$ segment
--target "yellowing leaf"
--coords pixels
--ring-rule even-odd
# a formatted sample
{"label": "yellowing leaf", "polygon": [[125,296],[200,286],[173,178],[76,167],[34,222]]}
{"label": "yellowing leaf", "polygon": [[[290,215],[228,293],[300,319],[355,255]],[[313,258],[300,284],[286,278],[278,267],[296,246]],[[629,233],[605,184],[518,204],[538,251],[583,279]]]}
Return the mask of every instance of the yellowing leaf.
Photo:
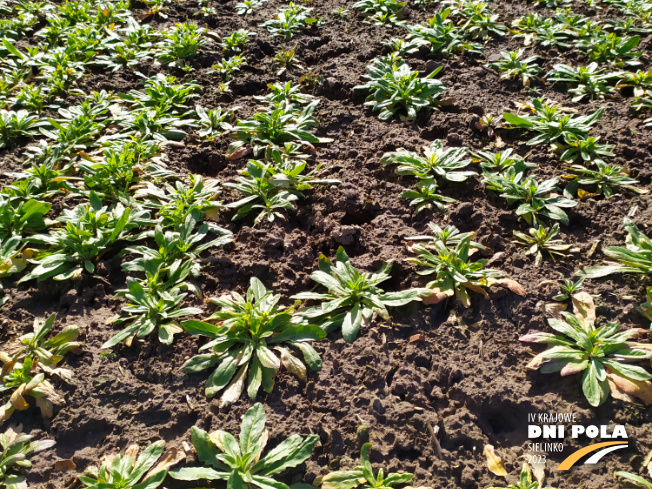
{"label": "yellowing leaf", "polygon": [[507,472],[502,463],[502,459],[496,454],[493,445],[485,445],[483,452],[487,459],[487,466],[490,472],[498,476],[505,477],[507,476]]}
{"label": "yellowing leaf", "polygon": [[281,362],[286,369],[291,373],[303,381],[307,381],[307,373],[305,365],[298,359],[294,356],[285,348],[279,347],[275,348],[281,353]]}
{"label": "yellowing leaf", "polygon": [[546,359],[545,354],[548,352],[543,352],[532,358],[532,360],[526,365],[526,369],[537,370],[545,363]]}
{"label": "yellowing leaf", "polygon": [[235,376],[231,381],[223,393],[220,399],[219,406],[220,408],[233,403],[239,398],[243,390],[245,381],[248,364],[244,364],[240,369]]}
{"label": "yellowing leaf", "polygon": [[364,477],[357,478],[352,477],[348,472],[342,471],[336,471],[330,473],[323,477],[321,487],[321,489],[353,489],[367,481]]}
{"label": "yellowing leaf", "polygon": [[52,418],[54,413],[54,407],[53,403],[48,400],[49,399],[45,398],[36,398],[36,404],[39,408],[43,417]]}
{"label": "yellowing leaf", "polygon": [[572,296],[572,301],[574,308],[574,313],[578,318],[583,328],[588,331],[595,322],[596,318],[596,308],[592,296],[586,292],[580,291]]}
{"label": "yellowing leaf", "polygon": [[258,441],[257,443],[260,447],[260,449],[257,454],[254,461],[256,463],[258,462],[263,451],[267,443],[269,435],[269,431],[265,428],[261,436]]}
{"label": "yellowing leaf", "polygon": [[437,288],[434,288],[432,293],[430,295],[423,297],[422,302],[427,305],[437,304],[442,301],[454,295],[454,291],[452,290],[441,291]]}
{"label": "yellowing leaf", "polygon": [[642,400],[647,405],[652,404],[652,381],[642,381],[626,378],[607,368],[607,379],[611,390],[611,394],[614,398],[628,402],[634,402],[635,398]]}
{"label": "yellowing leaf", "polygon": [[140,448],[138,444],[131,444],[125,451],[125,455],[127,455],[131,457],[134,462],[136,461]]}
{"label": "yellowing leaf", "polygon": [[489,296],[486,290],[481,286],[474,285],[468,282],[467,282],[463,284],[466,288],[479,294],[483,295],[484,298],[488,298]]}
{"label": "yellowing leaf", "polygon": [[217,221],[219,220],[220,216],[220,209],[216,207],[203,211],[205,212],[205,217],[210,220]]}
{"label": "yellowing leaf", "polygon": [[24,398],[23,395],[25,388],[24,384],[11,394],[10,401],[13,408],[20,411],[25,410],[29,407],[29,405]]}

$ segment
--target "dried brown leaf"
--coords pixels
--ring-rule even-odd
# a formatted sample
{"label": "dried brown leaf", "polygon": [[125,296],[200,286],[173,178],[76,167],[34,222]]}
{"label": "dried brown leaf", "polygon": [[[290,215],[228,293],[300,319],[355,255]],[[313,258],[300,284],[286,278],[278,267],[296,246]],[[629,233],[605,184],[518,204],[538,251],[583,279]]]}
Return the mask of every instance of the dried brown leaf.
{"label": "dried brown leaf", "polygon": [[563,319],[561,312],[567,310],[567,304],[556,302],[558,303],[548,303],[544,305],[544,310],[546,314],[556,319]]}
{"label": "dried brown leaf", "polygon": [[57,460],[54,464],[54,470],[57,471],[61,472],[68,471],[76,469],[76,465],[73,461],[72,459],[59,459],[61,460]]}
{"label": "dried brown leaf", "polygon": [[291,373],[303,381],[307,381],[307,375],[306,366],[286,349],[281,347],[277,347],[276,350],[280,352],[281,356],[281,362],[286,369]]}
{"label": "dried brown leaf", "polygon": [[172,447],[165,452],[154,467],[151,468],[145,476],[144,480],[155,474],[164,470],[167,470],[171,467],[175,465],[185,458],[185,454],[182,450]]}
{"label": "dried brown leaf", "polygon": [[601,240],[598,239],[598,240],[593,241],[593,242],[587,253],[587,258],[591,258],[597,249],[597,248],[599,245]]}
{"label": "dried brown leaf", "polygon": [[539,483],[539,487],[543,487],[546,478],[545,473],[545,462],[532,462],[531,459],[535,458],[538,460],[544,459],[544,457],[530,457],[530,464],[532,468],[532,472],[535,478]]}
{"label": "dried brown leaf", "polygon": [[23,396],[25,390],[25,386],[24,384],[17,389],[17,390],[13,392],[10,398],[10,401],[13,408],[20,411],[25,410],[30,406],[26,401]]}
{"label": "dried brown leaf", "polygon": [[650,450],[650,451],[644,460],[643,465],[643,466],[647,468],[650,477],[652,477],[652,450]]}
{"label": "dried brown leaf", "polygon": [[11,416],[13,414],[14,408],[11,406],[7,407],[6,405],[0,405],[0,425],[4,424]]}
{"label": "dried brown leaf", "polygon": [[502,459],[496,454],[493,445],[485,445],[483,452],[487,459],[487,466],[490,472],[498,476],[505,477],[507,476],[507,472],[502,463]]}
{"label": "dried brown leaf", "polygon": [[3,378],[7,375],[13,370],[15,363],[15,361],[6,361],[0,373],[1,378]]}
{"label": "dried brown leaf", "polygon": [[226,155],[226,159],[230,161],[239,159],[244,157],[251,153],[252,149],[251,147],[246,147],[246,146],[238,149],[231,153]]}
{"label": "dried brown leaf", "polygon": [[519,283],[513,279],[503,278],[504,279],[499,279],[493,282],[504,287],[508,289],[517,295],[525,297],[527,294],[526,289]]}

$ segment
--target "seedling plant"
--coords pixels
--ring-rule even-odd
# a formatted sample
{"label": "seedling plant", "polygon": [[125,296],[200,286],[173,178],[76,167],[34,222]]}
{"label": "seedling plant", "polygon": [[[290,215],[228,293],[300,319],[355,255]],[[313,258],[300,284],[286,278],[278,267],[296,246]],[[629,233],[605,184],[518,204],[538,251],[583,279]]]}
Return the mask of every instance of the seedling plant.
{"label": "seedling plant", "polygon": [[582,392],[591,406],[599,406],[607,400],[610,394],[618,399],[633,401],[635,397],[643,399],[648,405],[652,400],[652,376],[645,368],[631,363],[643,361],[652,357],[652,351],[646,345],[631,341],[642,337],[646,330],[634,328],[623,330],[617,322],[596,326],[595,306],[590,295],[580,292],[573,296],[574,313],[561,311],[562,319],[550,318],[547,323],[557,333],[534,332],[519,338],[523,342],[548,344],[552,347],[535,356],[527,367],[545,373],[559,373],[564,376],[582,373]]}
{"label": "seedling plant", "polygon": [[322,254],[319,259],[319,270],[311,274],[311,279],[327,289],[328,293],[312,292],[302,292],[292,297],[296,299],[320,301],[319,305],[302,310],[302,317],[309,322],[316,322],[327,334],[341,328],[343,338],[350,344],[356,339],[362,327],[367,327],[376,315],[384,319],[389,319],[388,307],[398,307],[420,300],[425,291],[421,289],[411,289],[395,292],[386,292],[378,286],[390,278],[392,262],[385,263],[376,273],[359,272],[353,265],[343,248],[339,247],[336,254],[336,263],[332,262]]}
{"label": "seedling plant", "polygon": [[243,415],[239,440],[227,432],[220,430],[209,433],[197,427],[191,428],[191,439],[199,461],[204,466],[174,469],[169,473],[174,479],[187,481],[216,480],[226,481],[229,487],[241,487],[246,489],[274,487],[278,489],[290,489],[288,485],[275,479],[274,476],[299,465],[311,456],[314,447],[319,439],[318,435],[309,435],[304,438],[299,435],[292,435],[263,456],[269,436],[265,426],[266,422],[265,410],[262,404],[256,403]]}
{"label": "seedling plant", "polygon": [[[307,367],[314,371],[321,369],[321,358],[308,342],[325,337],[324,331],[317,326],[305,323],[295,311],[298,304],[288,307],[278,306],[281,296],[267,290],[260,280],[253,276],[245,297],[235,292],[210,301],[220,308],[206,321],[188,320],[181,324],[188,333],[208,337],[211,341],[200,349],[209,352],[197,355],[186,362],[181,369],[184,373],[195,373],[217,366],[206,382],[205,396],[212,397],[221,392],[220,406],[234,403],[240,396],[247,380],[247,394],[254,401],[261,386],[265,392],[271,392],[277,372],[282,366],[303,381],[307,380]],[[303,362],[297,358],[290,348],[298,349],[303,356]]]}

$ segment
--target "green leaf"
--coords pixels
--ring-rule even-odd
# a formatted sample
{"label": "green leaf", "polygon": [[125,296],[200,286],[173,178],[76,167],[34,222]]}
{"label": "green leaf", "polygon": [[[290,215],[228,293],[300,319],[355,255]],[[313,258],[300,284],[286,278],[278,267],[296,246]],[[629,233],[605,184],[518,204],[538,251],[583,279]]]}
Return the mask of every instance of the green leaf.
{"label": "green leaf", "polygon": [[72,325],[64,328],[64,329],[48,341],[44,342],[43,347],[46,348],[62,348],[60,347],[68,348],[66,351],[69,351],[70,344],[69,346],[68,343],[73,342],[79,335],[80,331],[77,326]]}
{"label": "green leaf", "polygon": [[344,263],[348,263],[350,260],[348,254],[347,254],[342,246],[339,246],[336,252],[336,258],[338,262]]}
{"label": "green leaf", "polygon": [[21,222],[25,222],[34,216],[40,217],[48,213],[51,208],[51,204],[39,201],[32,199],[30,199],[22,205],[20,209],[23,214],[20,219]]}
{"label": "green leaf", "polygon": [[254,465],[251,471],[254,474],[258,474],[268,476],[281,472],[288,468],[295,467],[309,458],[315,445],[319,439],[319,435],[310,435],[304,440],[298,435],[293,435],[284,441],[267,454],[264,458]]}
{"label": "green leaf", "polygon": [[3,489],[28,489],[28,486],[23,476],[8,474],[3,481]]}
{"label": "green leaf", "polygon": [[386,477],[384,482],[384,486],[390,486],[402,484],[407,484],[411,482],[413,478],[413,474],[407,473],[391,473]]}
{"label": "green leaf", "polygon": [[117,240],[120,236],[126,225],[129,219],[131,209],[127,208],[116,223],[113,231],[109,238],[109,242],[112,243]]}
{"label": "green leaf", "polygon": [[[195,426],[191,427],[191,441],[197,453],[198,460],[203,463],[207,464],[219,469],[221,466],[217,465],[216,456],[222,452],[210,441],[209,434],[205,431]],[[192,479],[183,479],[186,480],[194,480]]]}
{"label": "green leaf", "polygon": [[610,275],[610,274],[624,272],[628,271],[628,267],[618,266],[597,266],[595,267],[587,267],[583,269],[579,272],[579,275],[588,278],[599,278]]}
{"label": "green leaf", "polygon": [[423,289],[409,289],[403,291],[387,293],[379,296],[380,301],[387,307],[399,307],[414,301],[420,301],[422,296],[426,291]]}
{"label": "green leaf", "polygon": [[250,281],[250,287],[249,289],[253,295],[255,301],[260,301],[267,292],[267,290],[260,280],[256,277],[252,277]]}
{"label": "green leaf", "polygon": [[[640,41],[641,37],[639,36],[634,36],[630,38],[629,38],[625,44],[621,47],[622,52],[628,52],[637,47]],[[600,109],[600,116],[601,116],[604,109]]]}
{"label": "green leaf", "polygon": [[627,378],[639,381],[644,381],[651,380],[652,376],[644,368],[637,366],[624,364],[613,360],[604,359],[602,362],[605,366],[611,369]]}
{"label": "green leaf", "polygon": [[[261,489],[290,489],[287,485],[281,482],[277,481],[272,478],[262,476],[258,475],[253,475],[252,480],[253,484]],[[305,489],[314,489],[313,485]]]}
{"label": "green leaf", "polygon": [[116,345],[128,338],[134,335],[141,325],[137,321],[121,331],[106,342],[101,346],[102,349],[106,349],[111,348]]}
{"label": "green leaf", "polygon": [[139,456],[132,470],[131,474],[132,480],[137,481],[153,466],[163,453],[165,444],[163,441],[158,441],[148,446]]}
{"label": "green leaf", "polygon": [[176,469],[169,472],[169,474],[173,479],[188,481],[194,481],[203,479],[212,480],[227,480],[230,474],[227,472],[220,472],[208,467],[183,467],[185,468]]}
{"label": "green leaf", "polygon": [[212,367],[220,360],[220,356],[213,354],[201,354],[193,357],[184,363],[181,367],[181,371],[184,373],[196,373]]}
{"label": "green leaf", "polygon": [[243,481],[242,476],[239,471],[235,470],[231,474],[227,481],[227,489],[246,489],[246,486]]}
{"label": "green leaf", "polygon": [[248,454],[260,439],[265,428],[265,424],[266,420],[264,407],[261,403],[257,403],[246,412],[243,418],[240,435],[240,446],[242,454]]}
{"label": "green leaf", "polygon": [[135,485],[132,489],[154,489],[158,487],[162,484],[168,473],[167,470],[163,470],[157,472],[149,477],[144,481],[140,483]]}
{"label": "green leaf", "polygon": [[592,360],[588,367],[584,372],[582,382],[582,388],[585,396],[591,406],[596,407],[603,403],[606,399],[609,391],[609,387],[606,380],[601,382],[598,379],[598,373],[595,366],[595,361]]}
{"label": "green leaf", "polygon": [[251,360],[250,366],[250,370],[248,380],[248,385],[247,394],[251,400],[255,400],[259,390],[262,383],[262,368],[257,356],[253,356]]}
{"label": "green leaf", "polygon": [[322,361],[319,355],[315,349],[309,344],[304,342],[292,342],[291,344],[299,349],[303,354],[306,365],[313,371],[319,371],[322,366]]}
{"label": "green leaf", "polygon": [[528,128],[533,126],[533,123],[528,120],[511,113],[505,112],[503,115],[504,120],[509,123],[517,127],[523,127]]}
{"label": "green leaf", "polygon": [[343,291],[342,287],[340,283],[337,279],[326,273],[320,270],[311,273],[311,279],[318,283],[322,285],[331,291]]}
{"label": "green leaf", "polygon": [[299,326],[290,325],[282,330],[282,331],[274,335],[268,342],[269,344],[282,343],[290,341],[318,340],[326,336],[323,330],[317,326],[311,325],[297,325]]}
{"label": "green leaf", "polygon": [[6,49],[12,54],[20,59],[24,59],[24,57],[12,43],[4,37],[3,36],[2,41]]}
{"label": "green leaf", "polygon": [[256,351],[257,356],[260,361],[262,366],[266,368],[277,370],[280,368],[280,361],[278,357],[270,350],[264,345],[259,345]]}
{"label": "green leaf", "polygon": [[218,442],[216,442],[218,447],[222,449],[224,453],[235,460],[242,454],[238,443],[234,436],[225,431],[219,430],[211,435],[217,438]]}
{"label": "green leaf", "polygon": [[[35,321],[34,328],[34,335],[33,339],[38,343],[47,335],[52,328],[54,324],[56,318],[56,314],[52,314],[44,321],[38,317]],[[42,346],[46,347],[47,343]]]}
{"label": "green leaf", "polygon": [[171,319],[191,315],[195,315],[199,314],[203,312],[201,309],[193,307],[187,307],[185,308],[177,309],[167,314],[167,317]]}
{"label": "green leaf", "polygon": [[362,314],[359,303],[356,303],[351,310],[347,312],[342,323],[342,336],[348,343],[352,343],[356,338],[360,330],[362,322]]}
{"label": "green leaf", "polygon": [[652,489],[652,483],[637,475],[628,472],[620,471],[615,471],[613,475],[627,479],[643,487],[650,488]]}
{"label": "green leaf", "polygon": [[195,320],[186,320],[181,322],[181,325],[187,333],[194,335],[199,335],[206,336],[210,338],[214,338],[218,336],[223,331],[223,327],[214,325],[203,321]]}
{"label": "green leaf", "polygon": [[262,386],[264,391],[268,393],[272,391],[275,381],[276,370],[263,367],[261,367],[262,373]]}
{"label": "green leaf", "polygon": [[582,382],[582,386],[583,392],[586,398],[592,406],[596,407],[600,404],[599,383],[596,377],[595,369],[593,365],[589,365],[589,367],[584,372]]}
{"label": "green leaf", "polygon": [[366,480],[361,470],[356,470],[352,471],[338,471],[332,472],[323,477],[322,482],[321,489],[353,489],[364,483]]}
{"label": "green leaf", "polygon": [[206,397],[213,397],[221,390],[226,387],[229,382],[234,375],[236,371],[238,360],[238,351],[230,351],[224,359],[206,381]]}
{"label": "green leaf", "polygon": [[376,479],[373,473],[373,469],[369,459],[369,453],[371,449],[371,443],[367,443],[362,446],[360,460],[361,458],[361,468],[364,475],[367,480],[372,486],[376,485]]}
{"label": "green leaf", "polygon": [[587,336],[580,331],[579,331],[571,325],[564,321],[559,319],[553,318],[549,318],[548,321],[550,327],[556,331],[566,335],[578,342],[582,341]]}

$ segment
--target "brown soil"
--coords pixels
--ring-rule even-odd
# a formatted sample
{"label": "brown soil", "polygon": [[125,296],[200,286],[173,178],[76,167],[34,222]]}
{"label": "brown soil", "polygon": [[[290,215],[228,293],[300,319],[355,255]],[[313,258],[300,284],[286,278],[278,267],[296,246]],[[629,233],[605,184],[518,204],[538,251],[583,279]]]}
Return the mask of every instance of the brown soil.
{"label": "brown soil", "polygon": [[[206,73],[221,54],[216,44],[206,46],[189,77],[205,88],[198,103],[204,106],[242,107],[241,116],[253,113],[253,96],[266,94],[266,85],[288,79],[297,82],[307,71],[324,77],[323,85],[312,91],[322,100],[315,115],[320,121],[318,136],[334,138],[334,143],[318,147],[316,161],[324,164],[326,177],[341,179],[341,186],[311,191],[289,219],[253,228],[251,220],[233,225],[226,214],[223,221],[235,234],[235,245],[216,251],[202,271],[201,284],[206,298],[246,287],[252,275],[285,297],[312,287],[309,277],[321,253],[333,257],[343,230],[355,236],[345,247],[359,269],[374,270],[385,260],[396,259],[390,291],[421,284],[413,267],[402,260],[407,256],[403,237],[423,233],[429,221],[476,232],[479,240],[500,257],[492,264],[526,287],[526,298],[496,287],[487,301],[475,295],[468,311],[445,303],[431,306],[413,305],[394,310],[392,322],[377,321],[350,346],[335,334],[316,345],[324,360],[323,369],[304,384],[281,372],[273,394],[258,397],[266,405],[271,446],[293,433],[319,433],[321,441],[309,462],[287,474],[286,482],[313,481],[315,477],[357,459],[363,438],[356,434],[365,425],[373,446],[372,461],[389,469],[415,472],[414,486],[473,489],[502,484],[486,469],[483,445],[492,443],[503,458],[512,482],[527,450],[527,413],[570,412],[588,424],[624,423],[632,440],[628,449],[611,455],[596,467],[581,466],[568,473],[554,473],[555,465],[587,442],[568,442],[564,453],[550,454],[548,485],[564,489],[616,487],[612,471],[629,467],[628,459],[652,446],[652,409],[611,400],[595,410],[582,397],[579,379],[528,373],[524,367],[533,352],[517,338],[529,330],[546,328],[543,306],[558,289],[539,284],[603,259],[600,250],[587,260],[586,254],[595,239],[605,246],[624,242],[623,217],[636,205],[634,219],[648,235],[652,209],[649,196],[619,195],[610,200],[588,199],[569,211],[571,227],[562,227],[561,237],[578,249],[568,257],[534,268],[533,259],[512,242],[512,231],[525,228],[505,202],[475,180],[445,186],[443,192],[459,200],[445,212],[430,211],[414,216],[399,192],[412,183],[380,164],[382,153],[401,147],[415,151],[438,137],[450,145],[482,149],[493,143],[470,126],[474,115],[514,109],[512,102],[532,98],[516,83],[501,82],[481,58],[463,57],[444,59],[421,53],[408,59],[412,67],[429,72],[443,64],[441,77],[456,105],[442,111],[422,112],[416,123],[381,122],[363,106],[364,94],[354,90],[369,61],[383,52],[382,40],[405,35],[402,28],[364,25],[353,13],[341,21],[329,13],[348,2],[316,2],[314,14],[327,22],[284,43],[257,25],[272,17],[283,2],[271,0],[249,17],[234,16],[234,0],[210,3],[219,13],[205,22],[221,36],[245,27],[258,33],[247,54],[250,64],[234,77],[232,98],[220,98],[212,91],[217,75]],[[200,346],[197,338],[181,335],[169,348],[148,340],[118,350],[118,360],[100,358],[100,345],[114,333],[105,323],[123,304],[113,293],[125,285],[118,258],[106,261],[111,285],[88,278],[80,283],[45,283],[14,288],[13,298],[2,310],[2,341],[30,330],[33,317],[57,312],[59,325],[78,324],[86,346],[82,354],[67,361],[77,377],[75,386],[59,385],[67,401],[48,422],[32,411],[17,414],[11,419],[57,440],[56,448],[36,458],[27,480],[36,488],[60,489],[71,484],[76,474],[52,471],[54,460],[72,458],[80,471],[106,454],[134,443],[162,439],[178,447],[193,426],[237,432],[241,416],[251,404],[245,397],[226,410],[203,396],[204,374],[184,376],[178,368]],[[650,187],[652,139],[630,108],[631,99],[619,97],[593,103],[572,103],[563,87],[542,85],[542,94],[585,113],[607,109],[593,133],[616,145],[617,163],[627,166],[643,187]],[[647,327],[635,308],[644,296],[645,280],[627,275],[586,282],[586,291],[600,296],[598,313],[603,319],[620,321],[627,327]],[[232,181],[245,162],[225,160],[226,138],[207,144],[192,136],[182,146],[168,149],[170,167],[182,173],[197,173]],[[535,173],[542,178],[565,174],[557,159],[542,147],[525,147],[526,135],[500,130],[497,134],[516,152],[541,166]],[[124,91],[138,87],[138,76],[124,70],[114,75],[96,73],[79,83],[83,89]],[[282,45],[293,47],[307,68],[278,77],[270,60]],[[494,2],[490,6],[505,24],[534,8],[524,1]],[[168,6],[170,18],[151,21],[157,28],[187,19],[197,10],[196,0]],[[526,54],[540,54],[546,71],[559,62],[584,61],[579,53],[529,49]],[[493,41],[486,46],[487,59],[519,47],[518,41]],[[19,150],[4,152],[3,167],[14,171],[22,165]],[[425,12],[407,7],[407,21],[415,23],[431,17],[434,6]],[[162,68],[150,64],[138,70],[153,75]],[[572,3],[577,12],[596,15],[579,2]],[[648,68],[651,37],[643,41]],[[438,428],[440,455],[430,431]],[[192,487],[168,480],[168,489]],[[408,341],[415,333],[424,333],[425,341]],[[597,18],[618,14],[607,9],[598,12]]]}

